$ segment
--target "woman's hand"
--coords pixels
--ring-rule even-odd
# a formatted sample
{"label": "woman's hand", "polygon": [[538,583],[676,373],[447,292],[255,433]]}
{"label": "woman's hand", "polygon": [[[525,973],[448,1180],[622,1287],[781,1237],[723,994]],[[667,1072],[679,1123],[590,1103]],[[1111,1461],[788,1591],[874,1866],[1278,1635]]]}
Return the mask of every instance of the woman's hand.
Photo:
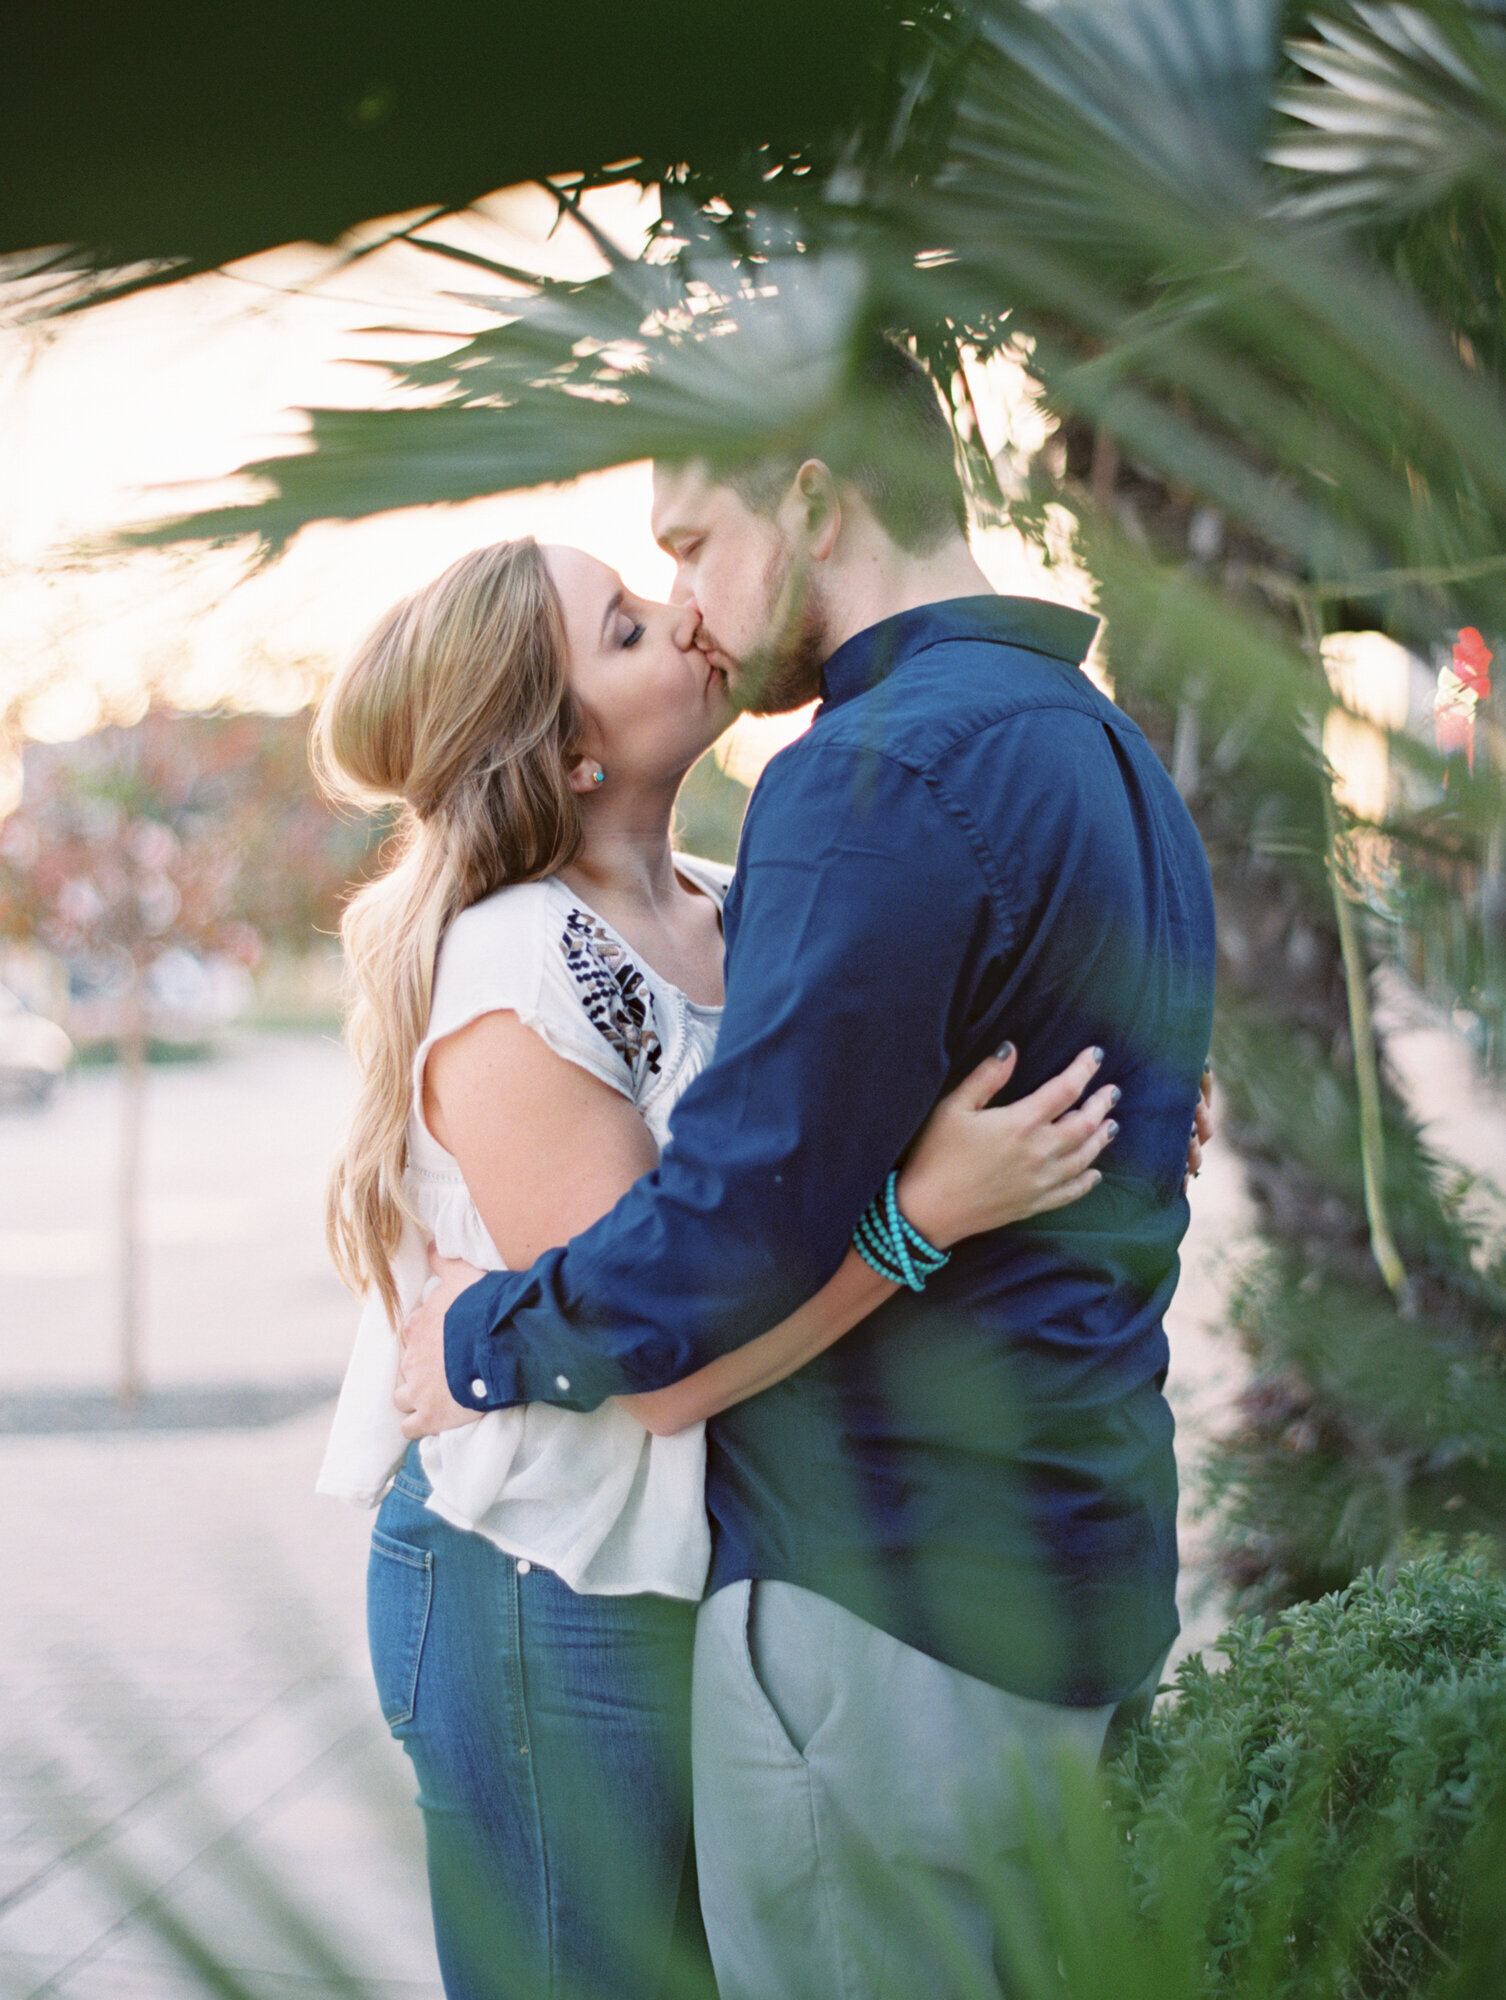
{"label": "woman's hand", "polygon": [[411,1440],[478,1422],[483,1412],[459,1405],[450,1394],[445,1366],[444,1319],[450,1303],[485,1275],[481,1269],[459,1259],[441,1259],[433,1242],[428,1245],[428,1260],[433,1277],[426,1286],[421,1300],[409,1313],[399,1334],[399,1365],[393,1400],[402,1421],[403,1435]]}
{"label": "woman's hand", "polygon": [[1213,1075],[1211,1063],[1203,1069],[1199,1098],[1195,1108],[1193,1128],[1189,1146],[1184,1184],[1184,1193],[1201,1170],[1204,1148],[1214,1135],[1215,1127],[1212,1111],[1212,1089]]}
{"label": "woman's hand", "polygon": [[1109,1114],[1121,1094],[1116,1086],[1106,1084],[1078,1103],[1102,1063],[1101,1050],[1086,1049],[1065,1069],[1028,1096],[1002,1107],[987,1108],[1015,1070],[1017,1055],[1007,1043],[937,1104],[904,1164],[896,1190],[902,1215],[933,1244],[945,1249],[963,1238],[1072,1203],[1088,1193],[1103,1177],[1092,1164],[1119,1128]]}

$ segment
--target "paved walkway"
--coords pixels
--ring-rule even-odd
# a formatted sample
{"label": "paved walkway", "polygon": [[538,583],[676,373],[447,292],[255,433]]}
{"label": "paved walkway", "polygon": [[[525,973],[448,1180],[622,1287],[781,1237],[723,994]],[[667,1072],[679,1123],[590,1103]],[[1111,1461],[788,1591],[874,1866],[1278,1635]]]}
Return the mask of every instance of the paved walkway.
{"label": "paved walkway", "polygon": [[[294,1035],[250,1037],[216,1063],[154,1069],[149,1092],[147,1216],[147,1376],[165,1392],[206,1385],[243,1416],[265,1417],[277,1388],[325,1384],[326,1398],[296,1419],[258,1428],[0,1437],[0,1464],[25,1526],[0,1552],[8,1628],[0,1684],[0,1992],[33,2000],[167,2000],[219,1991],[194,1956],[228,1964],[245,1994],[317,2000],[354,1994],[440,2000],[422,1879],[421,1843],[406,1764],[377,1715],[364,1656],[362,1592],[368,1519],[311,1493],[329,1408],[352,1328],[351,1303],[329,1270],[321,1239],[322,1180],[347,1099],[344,1057],[331,1040]],[[45,1113],[0,1115],[0,1401],[21,1391],[41,1410],[113,1382],[112,1205],[117,1076],[86,1070]]]}
{"label": "paved walkway", "polygon": [[184,1965],[184,1937],[238,1972],[244,1991],[264,1996],[387,1995],[439,2000],[428,1931],[417,1825],[404,1761],[376,1715],[363,1656],[361,1590],[367,1522],[310,1492],[328,1413],[322,1411],[268,1431],[4,1440],[0,1454],[10,1492],[24,1496],[26,1534],[6,1540],[5,1600],[20,1614],[5,1648],[0,1826],[0,1984],[19,2000],[165,2000],[222,1990]]}
{"label": "paved walkway", "polygon": [[[345,1110],[347,1079],[344,1055],[334,1040],[310,1034],[244,1037],[231,1054],[203,1063],[152,1066],[147,1093],[144,1190],[146,1374],[153,1383],[277,1383],[309,1378],[339,1380],[350,1332],[346,1297],[329,1264],[322,1241],[323,1179]],[[85,1069],[40,1113],[0,1110],[0,1393],[30,1385],[109,1386],[115,1373],[115,1213],[119,1136],[119,1073],[112,1069]]]}
{"label": "paved walkway", "polygon": [[[0,1542],[0,1587],[9,1612],[0,1678],[0,1991],[21,2000],[170,2000],[222,1990],[269,2000],[439,2000],[406,1763],[379,1723],[364,1661],[362,1596],[367,1518],[311,1494],[328,1407],[262,1428],[0,1437],[0,1463],[24,1528]],[[341,1052],[314,1036],[260,1036],[217,1063],[154,1072],[149,1147],[149,1372],[158,1384],[273,1384],[335,1378],[351,1331],[351,1307],[324,1265],[319,1219],[322,1178],[346,1099]],[[93,1071],[43,1115],[0,1115],[0,1391],[99,1388],[110,1382],[109,1198],[115,1078]],[[1173,1329],[1173,1387],[1187,1462],[1239,1379],[1238,1356],[1216,1330],[1224,1287],[1246,1220],[1239,1171],[1216,1150],[1200,1183]],[[1217,1632],[1218,1605],[1198,1604],[1197,1570],[1188,1572],[1189,1645]],[[228,1964],[239,1983],[221,1988],[193,1967],[196,1954]]]}

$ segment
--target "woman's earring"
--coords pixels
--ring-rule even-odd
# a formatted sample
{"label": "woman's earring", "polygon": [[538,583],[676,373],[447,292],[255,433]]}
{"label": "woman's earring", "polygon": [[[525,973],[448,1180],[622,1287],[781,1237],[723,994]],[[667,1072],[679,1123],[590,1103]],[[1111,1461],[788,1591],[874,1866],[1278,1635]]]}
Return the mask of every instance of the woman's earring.
{"label": "woman's earring", "polygon": [[592,772],[592,784],[598,787],[604,783],[606,779],[606,772],[598,765]]}

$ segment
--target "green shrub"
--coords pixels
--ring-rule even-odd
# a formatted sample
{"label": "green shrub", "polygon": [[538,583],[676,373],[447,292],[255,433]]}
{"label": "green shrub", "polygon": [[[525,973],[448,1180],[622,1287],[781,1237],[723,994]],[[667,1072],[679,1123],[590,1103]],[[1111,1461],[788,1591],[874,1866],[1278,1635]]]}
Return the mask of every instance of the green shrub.
{"label": "green shrub", "polygon": [[1229,1666],[1212,1673],[1195,1657],[1179,1669],[1175,1694],[1110,1767],[1111,1795],[1141,1908],[1153,1920],[1195,1904],[1207,1993],[1333,1995],[1335,2000],[1401,2000],[1460,1989],[1462,1941],[1471,1916],[1467,1882],[1487,1882],[1498,1930],[1505,1900],[1492,1831],[1506,1787],[1506,1587],[1480,1546],[1456,1556],[1432,1549],[1387,1580],[1370,1570],[1336,1594],[1288,1609],[1268,1628],[1246,1619],[1222,1638]]}

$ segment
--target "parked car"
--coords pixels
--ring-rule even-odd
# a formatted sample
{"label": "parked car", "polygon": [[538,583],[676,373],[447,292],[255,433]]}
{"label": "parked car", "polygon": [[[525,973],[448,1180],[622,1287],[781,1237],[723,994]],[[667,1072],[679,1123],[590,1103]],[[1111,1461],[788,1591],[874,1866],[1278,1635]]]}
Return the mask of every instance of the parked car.
{"label": "parked car", "polygon": [[0,1100],[41,1106],[49,1100],[74,1056],[73,1044],[65,1031],[56,1023],[31,1011],[10,989],[0,985]]}

